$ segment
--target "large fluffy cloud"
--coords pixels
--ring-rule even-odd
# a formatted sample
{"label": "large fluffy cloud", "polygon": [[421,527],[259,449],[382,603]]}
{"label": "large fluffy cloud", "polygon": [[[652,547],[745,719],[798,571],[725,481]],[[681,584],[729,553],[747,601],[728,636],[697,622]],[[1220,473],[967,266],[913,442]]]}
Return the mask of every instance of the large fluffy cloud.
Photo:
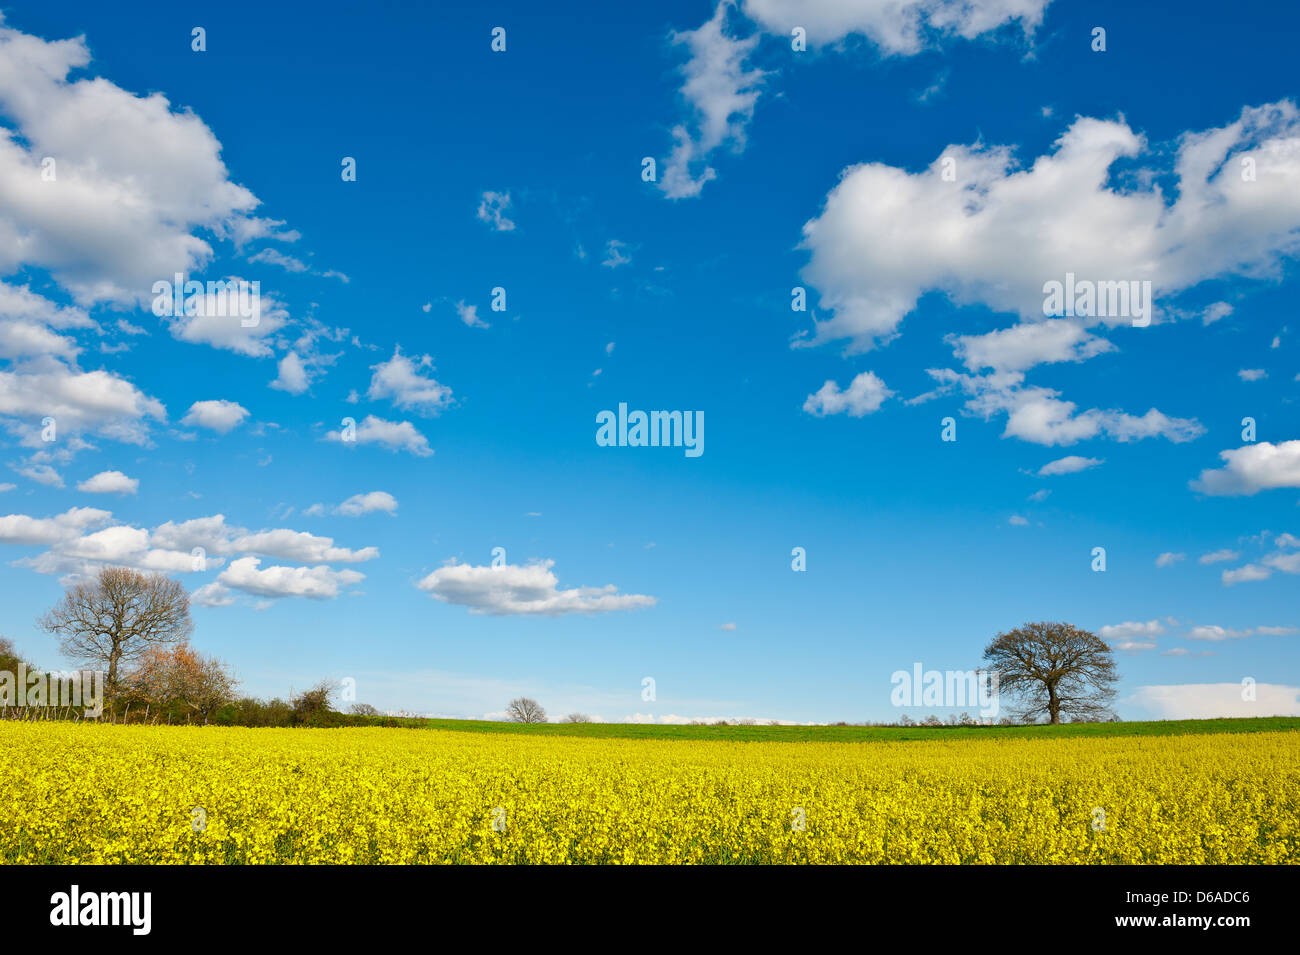
{"label": "large fluffy cloud", "polygon": [[1249,444],[1236,449],[1223,450],[1219,456],[1226,462],[1223,468],[1203,470],[1198,479],[1191,481],[1192,489],[1208,495],[1221,496],[1251,496],[1263,490],[1287,488],[1300,488],[1300,440],[1288,440],[1275,445],[1267,441]]}
{"label": "large fluffy cloud", "polygon": [[[805,346],[845,340],[847,353],[863,352],[891,340],[925,294],[938,291],[958,305],[980,305],[1017,316],[1018,324],[978,335],[948,335],[947,340],[967,371],[930,369],[939,387],[910,404],[958,389],[967,394],[966,413],[985,418],[1006,415],[1005,435],[1047,446],[1065,446],[1101,437],[1127,442],[1155,436],[1182,443],[1205,433],[1201,423],[1151,408],[1141,415],[1114,408],[1082,408],[1052,389],[1026,384],[1025,372],[1043,363],[1084,361],[1116,348],[1094,329],[1149,320],[1153,300],[1168,301],[1204,281],[1229,276],[1265,278],[1281,275],[1280,265],[1300,254],[1300,115],[1291,100],[1244,109],[1237,120],[1221,128],[1185,133],[1176,141],[1169,164],[1123,121],[1077,118],[1048,152],[1022,168],[1007,147],[950,146],[925,170],[914,172],[876,162],[846,168],[818,216],[804,226],[803,248],[811,255],[802,277],[820,296],[812,334],[795,342]],[[1250,493],[1253,486],[1290,486],[1297,481],[1288,452],[1271,456],[1265,444],[1237,452],[1223,473],[1207,472],[1196,487],[1209,493]],[[1047,317],[1046,283],[1070,283],[1069,275],[1083,283],[1137,283],[1144,306],[1063,319]],[[1161,181],[1176,181],[1176,198],[1168,202]],[[1115,171],[1120,160],[1146,163],[1145,168]]]}
{"label": "large fluffy cloud", "polygon": [[[314,599],[326,599],[338,596],[343,589],[364,579],[365,575],[353,570],[336,570],[324,565],[306,567],[270,566],[262,568],[257,557],[244,557],[233,561],[217,578],[217,584],[253,595],[270,598],[289,597],[304,597]],[[217,596],[221,592],[205,591],[207,597]]]}
{"label": "large fluffy cloud", "polygon": [[83,446],[79,434],[93,433],[138,444],[147,444],[149,421],[165,419],[165,407],[126,379],[105,370],[86,370],[77,365],[82,348],[68,331],[81,330],[103,331],[81,308],[60,305],[26,287],[0,282],[0,358],[9,360],[9,367],[0,372],[0,423],[23,444],[48,450],[52,440],[63,451],[74,451]]}
{"label": "large fluffy cloud", "polygon": [[[83,37],[49,42],[0,23],[0,108],[15,124],[0,130],[0,273],[28,264],[46,268],[83,304],[106,302],[128,305],[144,300],[154,281],[199,268],[211,259],[211,246],[194,232],[205,228],[220,236],[259,232],[249,215],[259,202],[249,190],[231,181],[220,156],[220,142],[194,113],[175,109],[161,92],[139,97],[100,77],[71,76],[90,65],[91,55]],[[42,160],[55,158],[53,182],[42,178]]]}
{"label": "large fluffy cloud", "polygon": [[21,360],[52,356],[69,363],[74,362],[81,349],[73,337],[59,333],[68,329],[84,329],[97,327],[83,309],[73,307],[61,306],[31,291],[29,287],[0,283],[0,359]]}
{"label": "large fluffy cloud", "polygon": [[[1155,176],[1114,177],[1116,161],[1148,156],[1145,140],[1122,121],[1079,117],[1057,141],[1053,151],[1020,168],[1010,148],[952,145],[925,170],[914,172],[876,162],[846,168],[819,215],[804,226],[803,246],[811,255],[803,278],[819,292],[821,307],[831,316],[817,320],[811,344],[848,339],[850,351],[861,351],[892,337],[926,291],[941,291],[958,304],[980,304],[1036,322],[1044,318],[1044,282],[1065,280],[1067,272],[1089,281],[1152,281],[1155,296],[1170,296],[1208,279],[1229,274],[1268,276],[1300,247],[1300,120],[1290,100],[1244,110],[1238,119],[1221,128],[1183,134],[1170,170],[1151,155],[1150,172],[1175,176],[1177,198],[1169,203]],[[1056,326],[1050,335],[1040,329],[997,340],[1004,367],[1025,363],[1016,352],[1046,352],[1046,360],[1071,360],[1102,348],[1078,330]],[[961,358],[987,364],[988,355],[962,342]],[[1248,160],[1254,177],[1243,176],[1242,160]]]}
{"label": "large fluffy cloud", "polygon": [[126,379],[104,370],[84,371],[59,361],[51,359],[38,363],[27,363],[0,372],[0,418],[5,418],[8,429],[19,434],[24,444],[39,446],[44,418],[53,418],[57,431],[66,435],[89,430],[128,443],[143,444],[148,442],[148,421],[166,419],[165,409],[160,401],[146,394]]}
{"label": "large fluffy cloud", "polygon": [[195,569],[192,554],[154,545],[148,531],[113,522],[111,512],[90,508],[74,508],[52,518],[34,518],[27,515],[13,514],[0,517],[0,543],[24,546],[43,546],[48,548],[37,555],[20,559],[17,563],[39,573],[77,576],[91,574],[101,567],[112,564],[151,571],[183,572]]}
{"label": "large fluffy cloud", "polygon": [[[344,588],[365,578],[358,571],[333,569],[329,563],[359,563],[379,557],[377,547],[349,548],[336,546],[332,538],[281,528],[253,532],[230,523],[220,514],[179,522],[169,521],[150,530],[114,521],[111,512],[90,508],[74,508],[48,519],[19,514],[0,516],[0,543],[47,548],[39,553],[16,562],[39,573],[65,575],[70,578],[92,575],[105,566],[127,566],[142,570],[189,574],[217,570],[233,558],[218,578],[195,591],[195,601],[205,606],[221,606],[234,602],[232,589],[260,597],[301,596],[321,599],[336,596]],[[311,566],[260,566],[262,557],[297,562]]]}
{"label": "large fluffy cloud", "polygon": [[111,520],[111,512],[87,507],[75,507],[53,518],[34,518],[28,515],[14,514],[0,516],[0,542],[21,545],[51,544],[75,537],[88,528]]}
{"label": "large fluffy cloud", "polygon": [[[64,329],[99,329],[81,309],[100,304],[126,309],[151,303],[154,283],[182,273],[193,278],[214,260],[213,239],[232,239],[237,248],[254,239],[294,240],[298,234],[278,228],[284,224],[251,215],[259,201],[248,189],[230,180],[216,135],[192,111],[176,108],[161,92],[140,96],[85,72],[93,60],[84,37],[50,41],[9,28],[0,16],[0,223],[0,275],[45,269],[79,307],[57,305],[23,287],[0,285],[0,355],[15,363],[0,376],[0,423],[32,445],[44,419],[54,417],[61,437],[86,432],[146,445],[150,421],[165,419],[163,406],[120,375],[78,365],[81,348]],[[283,309],[265,295],[259,323],[245,328],[239,316],[181,315],[167,321],[176,338],[253,355],[270,355],[269,339],[288,319]],[[123,346],[100,343],[106,352]]]}
{"label": "large fluffy cloud", "polygon": [[224,515],[219,514],[178,523],[170,521],[155,528],[152,534],[153,545],[184,550],[199,548],[210,554],[248,553],[279,559],[305,562],[362,562],[379,557],[379,550],[372,546],[355,549],[335,546],[334,538],[283,528],[252,531],[226,522]]}
{"label": "large fluffy cloud", "polygon": [[429,574],[416,585],[440,601],[467,607],[474,614],[554,616],[577,613],[593,613],[625,610],[651,606],[657,602],[654,597],[636,594],[619,594],[615,585],[559,589],[557,576],[552,571],[553,559],[524,565],[478,566],[452,562]]}
{"label": "large fluffy cloud", "polygon": [[230,305],[231,296],[215,290],[206,291],[192,314],[173,315],[166,319],[172,335],[179,340],[194,344],[200,344],[254,358],[270,357],[275,334],[289,323],[288,309],[272,295],[261,292],[259,283],[257,296],[253,299],[251,283],[235,275],[219,280],[228,287],[228,282],[249,290],[244,294],[248,304],[255,305],[246,316]]}

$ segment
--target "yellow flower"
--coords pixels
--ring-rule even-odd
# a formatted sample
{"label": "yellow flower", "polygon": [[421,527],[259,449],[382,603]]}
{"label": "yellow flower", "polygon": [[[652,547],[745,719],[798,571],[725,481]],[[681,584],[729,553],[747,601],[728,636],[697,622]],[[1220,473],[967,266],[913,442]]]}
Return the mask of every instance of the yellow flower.
{"label": "yellow flower", "polygon": [[[0,769],[7,786],[0,810],[0,861],[43,863],[954,863],[1297,863],[1300,851],[1300,734],[1293,732],[1140,738],[977,739],[860,743],[643,740],[381,729],[299,730],[0,722]],[[195,831],[196,808],[205,826]]]}

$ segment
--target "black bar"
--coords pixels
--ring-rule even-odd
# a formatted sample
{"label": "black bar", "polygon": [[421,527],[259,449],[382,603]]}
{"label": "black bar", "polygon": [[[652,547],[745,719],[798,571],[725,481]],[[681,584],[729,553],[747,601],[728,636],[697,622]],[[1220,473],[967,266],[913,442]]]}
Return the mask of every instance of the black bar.
{"label": "black bar", "polygon": [[[375,944],[378,925],[386,938],[453,926],[488,931],[494,944],[514,932],[547,934],[559,921],[586,935],[611,918],[631,938],[643,930],[657,934],[705,918],[735,938],[766,934],[773,918],[814,937],[851,921],[853,937],[866,939],[901,931],[923,947],[958,936],[975,945],[1013,939],[1007,932],[1047,932],[1072,940],[1134,936],[1182,942],[1195,935],[1228,945],[1262,932],[1269,937],[1295,937],[1295,870],[1287,867],[1201,866],[1173,867],[935,867],[705,868],[630,867],[615,871],[570,866],[524,872],[515,867],[363,867],[66,867],[5,868],[8,937],[47,936],[109,937],[132,946],[202,938],[205,946],[231,942]],[[132,926],[51,925],[55,893],[68,894],[75,883],[82,901],[91,893],[149,892],[149,932],[137,935]]]}

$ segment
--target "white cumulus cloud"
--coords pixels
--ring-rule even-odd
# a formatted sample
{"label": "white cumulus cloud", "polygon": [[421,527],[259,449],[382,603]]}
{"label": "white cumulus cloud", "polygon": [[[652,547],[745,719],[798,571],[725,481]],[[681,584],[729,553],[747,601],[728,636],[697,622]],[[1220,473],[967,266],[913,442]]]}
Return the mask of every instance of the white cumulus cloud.
{"label": "white cumulus cloud", "polygon": [[1251,496],[1263,490],[1286,488],[1300,488],[1300,440],[1290,440],[1275,444],[1263,441],[1220,452],[1219,457],[1226,462],[1223,468],[1203,470],[1199,478],[1189,483],[1192,489],[1211,496]]}
{"label": "white cumulus cloud", "polygon": [[853,417],[862,417],[879,409],[883,402],[894,394],[877,375],[869,371],[856,375],[847,389],[841,390],[834,380],[827,380],[818,391],[808,396],[803,405],[803,411],[818,416],[823,416],[846,413]]}
{"label": "white cumulus cloud", "polygon": [[391,358],[372,367],[372,377],[367,395],[371,400],[388,399],[399,409],[410,410],[422,415],[436,416],[451,402],[452,390],[424,373],[425,369],[433,371],[432,356],[424,355],[414,360],[404,355],[398,347]]}
{"label": "white cumulus cloud", "polygon": [[425,437],[408,421],[396,422],[368,415],[349,432],[343,429],[327,432],[325,440],[346,444],[354,443],[359,445],[376,444],[392,451],[404,450],[418,457],[427,457],[435,454]]}
{"label": "white cumulus cloud", "polygon": [[100,472],[78,484],[77,490],[88,493],[102,493],[137,494],[140,480],[129,477],[118,469]]}
{"label": "white cumulus cloud", "polygon": [[205,428],[224,434],[241,425],[247,418],[249,414],[248,410],[236,402],[220,399],[200,401],[193,403],[181,421],[182,425]]}
{"label": "white cumulus cloud", "polygon": [[1070,455],[1050,462],[1042,467],[1037,471],[1038,476],[1051,476],[1075,473],[1092,468],[1104,463],[1103,459],[1090,458],[1074,455]]}
{"label": "white cumulus cloud", "polygon": [[[832,317],[816,320],[811,345],[847,338],[851,351],[862,351],[891,338],[927,291],[943,291],[956,305],[979,304],[1035,322],[1044,319],[1044,283],[1065,280],[1067,272],[1089,281],[1151,281],[1156,298],[1175,294],[1209,279],[1230,275],[1275,276],[1283,260],[1295,255],[1300,224],[1300,119],[1294,104],[1286,100],[1245,110],[1223,128],[1186,132],[1178,140],[1171,168],[1163,168],[1142,137],[1122,121],[1079,117],[1057,140],[1054,150],[1021,167],[1009,148],[951,145],[927,169],[914,172],[873,161],[846,169],[817,217],[805,224],[803,246],[811,255],[803,277],[819,291],[821,309]],[[1170,204],[1153,180],[1112,181],[1112,166],[1121,159],[1148,159],[1153,172],[1174,174],[1177,198]],[[1031,341],[1029,351],[1080,358],[1076,350],[1101,348],[1063,328],[1060,341]],[[1254,159],[1259,181],[1245,182],[1238,173],[1238,158]],[[954,175],[945,181],[943,160],[952,160]],[[1108,323],[1129,324],[1132,316],[1105,318]],[[1034,329],[1030,337],[1050,334]]]}
{"label": "white cumulus cloud", "polygon": [[384,491],[373,491],[354,495],[341,503],[337,509],[337,513],[346,516],[358,516],[379,511],[385,512],[391,515],[396,515],[398,503],[394,496]]}
{"label": "white cumulus cloud", "polygon": [[552,570],[553,559],[523,565],[479,566],[450,562],[422,578],[416,586],[442,602],[468,607],[471,614],[556,616],[577,613],[600,613],[652,606],[657,602],[654,597],[636,594],[619,594],[615,585],[559,589],[558,579]]}
{"label": "white cumulus cloud", "polygon": [[337,597],[344,589],[363,580],[366,575],[350,569],[336,570],[324,565],[308,567],[270,566],[262,568],[257,557],[244,557],[235,560],[217,577],[218,584],[256,596],[271,598],[290,597],[302,597],[321,600]]}

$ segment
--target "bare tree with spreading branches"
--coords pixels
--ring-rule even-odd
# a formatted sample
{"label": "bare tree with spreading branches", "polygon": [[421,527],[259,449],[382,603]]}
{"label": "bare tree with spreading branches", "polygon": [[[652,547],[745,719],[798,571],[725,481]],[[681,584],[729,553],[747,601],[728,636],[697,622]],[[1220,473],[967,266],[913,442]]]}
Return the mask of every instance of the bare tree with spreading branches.
{"label": "bare tree with spreading branches", "polygon": [[80,664],[107,669],[106,689],[111,696],[118,688],[122,665],[138,660],[149,647],[184,642],[194,629],[189,610],[189,596],[182,584],[166,577],[120,567],[106,567],[95,578],[77,583],[67,589],[58,604],[37,621],[44,631],[59,635],[61,652]]}
{"label": "bare tree with spreading branches", "polygon": [[566,714],[566,716],[560,721],[566,723],[591,723],[592,719],[589,715],[577,712]]}
{"label": "bare tree with spreading branches", "polygon": [[1058,724],[1065,715],[1085,722],[1108,719],[1118,676],[1110,647],[1096,635],[1065,623],[1037,622],[997,635],[983,652],[991,672],[996,673],[998,693],[1006,692],[1021,703],[1016,715],[1027,722],[1035,722],[1045,716],[1051,724]]}
{"label": "bare tree with spreading branches", "polygon": [[509,721],[520,723],[545,723],[547,719],[546,713],[543,707],[532,698],[520,697],[509,702],[507,709],[507,717]]}

